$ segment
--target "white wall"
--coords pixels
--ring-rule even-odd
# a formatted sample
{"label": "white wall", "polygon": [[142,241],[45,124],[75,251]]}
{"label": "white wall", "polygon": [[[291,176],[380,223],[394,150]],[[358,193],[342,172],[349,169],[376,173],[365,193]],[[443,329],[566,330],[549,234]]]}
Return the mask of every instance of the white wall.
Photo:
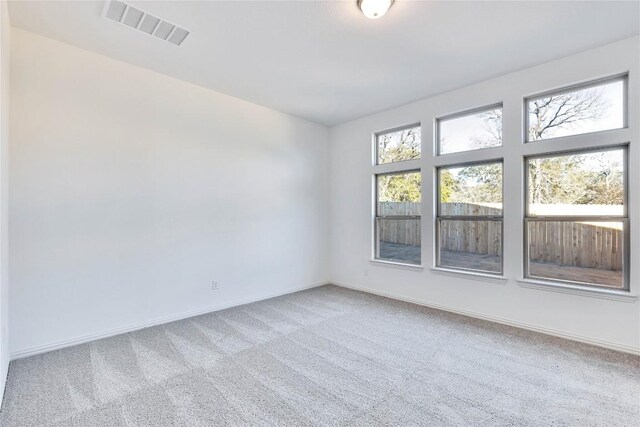
{"label": "white wall", "polygon": [[[11,93],[10,200],[11,350],[15,357],[81,338],[173,316],[286,292],[327,281],[328,208],[328,128],[19,30],[12,31]],[[211,291],[211,280],[219,280],[219,290]]]}
{"label": "white wall", "polygon": [[8,226],[8,193],[9,163],[8,158],[9,142],[9,91],[10,81],[9,76],[10,56],[10,26],[7,2],[0,2],[0,9],[0,401],[1,403],[9,364],[10,349],[9,342],[9,264],[8,243],[9,239]]}
{"label": "white wall", "polygon": [[[331,183],[331,231],[330,254],[331,277],[336,283],[573,338],[633,352],[640,352],[640,300],[620,301],[521,287],[517,280],[522,278],[523,245],[522,240],[523,155],[538,151],[582,147],[583,143],[597,146],[601,141],[629,143],[630,216],[632,237],[631,260],[631,291],[636,294],[640,291],[640,151],[639,129],[640,37],[627,40],[477,84],[337,126],[331,129],[330,169]],[[503,101],[503,129],[504,147],[450,156],[449,159],[474,160],[505,157],[505,269],[506,283],[489,282],[462,275],[443,275],[429,269],[434,265],[434,184],[434,167],[443,160],[433,157],[434,118],[440,116]],[[416,122],[422,122],[423,154],[422,160],[406,163],[405,167],[420,167],[423,172],[422,270],[391,267],[370,262],[372,251],[372,174],[387,166],[372,167],[372,133]],[[595,135],[522,145],[523,97],[579,82],[629,71],[629,128]]]}
{"label": "white wall", "polygon": [[[284,292],[330,280],[337,283],[635,352],[640,351],[640,301],[625,302],[520,287],[516,280],[522,276],[521,211],[522,184],[521,155],[522,97],[568,84],[628,71],[630,75],[630,128],[605,133],[607,138],[630,143],[630,164],[640,165],[639,118],[640,38],[631,39],[350,122],[330,129],[208,90],[19,30],[12,30],[11,86],[10,203],[11,350],[14,357],[168,318]],[[500,101],[504,102],[504,147],[476,153],[480,156],[507,158],[505,196],[505,284],[437,274],[429,269],[433,263],[433,186],[430,178],[437,161],[431,154],[434,117]],[[424,172],[423,270],[395,268],[371,263],[372,132],[422,121],[424,157],[416,163]],[[630,167],[630,207],[632,238],[632,291],[637,294],[640,283],[640,168]],[[559,148],[578,147],[583,139],[569,138]],[[209,290],[212,279],[220,282],[219,291]]]}

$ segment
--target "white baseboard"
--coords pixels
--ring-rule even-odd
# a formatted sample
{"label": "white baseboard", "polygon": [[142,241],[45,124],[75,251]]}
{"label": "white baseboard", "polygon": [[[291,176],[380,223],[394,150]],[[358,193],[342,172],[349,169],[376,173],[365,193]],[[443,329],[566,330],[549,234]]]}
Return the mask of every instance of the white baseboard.
{"label": "white baseboard", "polygon": [[74,338],[19,350],[10,353],[10,359],[14,360],[34,355],[64,348],[138,330],[208,313],[255,302],[265,300],[284,295],[329,284],[331,282],[323,281],[308,285],[290,288],[273,293],[269,293],[256,297],[236,300],[229,302],[182,313],[162,317],[117,328],[86,335]]}
{"label": "white baseboard", "polygon": [[490,316],[471,311],[458,309],[453,307],[422,300],[414,298],[363,287],[332,281],[331,284],[342,287],[373,294],[393,299],[450,312],[502,324],[566,339],[635,355],[640,355],[640,348],[618,344],[606,341],[569,333],[549,328],[541,327],[531,324],[511,320],[495,316]]}
{"label": "white baseboard", "polygon": [[113,336],[149,327],[225,309],[272,298],[328,284],[356,290],[437,309],[532,331],[623,352],[640,356],[640,348],[628,346],[578,335],[494,316],[490,316],[471,311],[458,309],[453,307],[405,296],[334,281],[323,281],[304,286],[290,288],[256,297],[238,300],[159,318],[122,327],[61,341],[19,350],[10,354],[10,359],[13,360]]}

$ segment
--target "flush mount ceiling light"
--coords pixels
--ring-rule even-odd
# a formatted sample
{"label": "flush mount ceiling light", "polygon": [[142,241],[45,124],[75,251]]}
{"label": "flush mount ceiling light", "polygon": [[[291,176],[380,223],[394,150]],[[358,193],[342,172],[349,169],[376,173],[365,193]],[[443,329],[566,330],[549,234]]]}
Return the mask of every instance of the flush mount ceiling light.
{"label": "flush mount ceiling light", "polygon": [[107,0],[103,13],[104,17],[127,26],[134,29],[139,30],[160,39],[165,40],[179,47],[190,33],[190,31],[186,29],[155,16],[119,0]]}
{"label": "flush mount ceiling light", "polygon": [[385,15],[388,10],[391,6],[395,0],[358,0],[358,5],[361,10],[366,17],[372,19],[377,19]]}

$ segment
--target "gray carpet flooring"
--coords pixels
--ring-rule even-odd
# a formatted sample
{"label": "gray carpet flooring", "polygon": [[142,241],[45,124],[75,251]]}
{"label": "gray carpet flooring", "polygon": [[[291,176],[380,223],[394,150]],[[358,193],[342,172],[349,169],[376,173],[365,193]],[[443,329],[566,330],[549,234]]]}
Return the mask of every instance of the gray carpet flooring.
{"label": "gray carpet flooring", "polygon": [[326,286],[117,336],[12,362],[0,422],[2,426],[52,425],[57,426],[110,426],[335,425],[358,426],[391,425],[524,425],[627,426],[640,425],[640,358],[505,326],[331,286]]}

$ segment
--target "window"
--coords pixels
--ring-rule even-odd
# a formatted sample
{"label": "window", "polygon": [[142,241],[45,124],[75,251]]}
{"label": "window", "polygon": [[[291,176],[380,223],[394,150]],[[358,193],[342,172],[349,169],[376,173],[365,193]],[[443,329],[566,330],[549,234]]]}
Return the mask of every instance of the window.
{"label": "window", "polygon": [[575,87],[565,90],[526,99],[527,123],[527,141],[535,141],[553,138],[621,128],[625,127],[625,99],[627,76],[606,80]]}
{"label": "window", "polygon": [[628,281],[626,277],[629,232],[626,202],[626,146],[605,149],[530,157],[526,159],[525,275],[529,277],[576,284],[618,289],[626,289]]}
{"label": "window", "polygon": [[437,172],[438,197],[437,212],[437,267],[476,271],[501,275],[503,263],[502,244],[503,220],[503,166],[501,161],[442,167]]}
{"label": "window", "polygon": [[376,135],[376,163],[381,164],[397,162],[416,159],[419,159],[421,155],[421,129],[420,125],[414,125],[394,130],[381,133]]}
{"label": "window", "polygon": [[439,155],[480,149],[484,148],[497,147],[502,145],[502,105],[497,105],[438,119],[437,122],[438,135],[437,142],[437,151]]}
{"label": "window", "polygon": [[375,135],[375,142],[374,146],[375,160],[374,170],[385,173],[376,173],[375,179],[374,259],[404,264],[421,265],[421,174],[419,170],[406,170],[415,167],[410,163],[401,164],[400,162],[419,159],[421,155],[421,125],[416,124],[383,132]]}
{"label": "window", "polygon": [[376,259],[415,265],[421,265],[421,175],[419,171],[403,172],[376,175],[375,253]]}

